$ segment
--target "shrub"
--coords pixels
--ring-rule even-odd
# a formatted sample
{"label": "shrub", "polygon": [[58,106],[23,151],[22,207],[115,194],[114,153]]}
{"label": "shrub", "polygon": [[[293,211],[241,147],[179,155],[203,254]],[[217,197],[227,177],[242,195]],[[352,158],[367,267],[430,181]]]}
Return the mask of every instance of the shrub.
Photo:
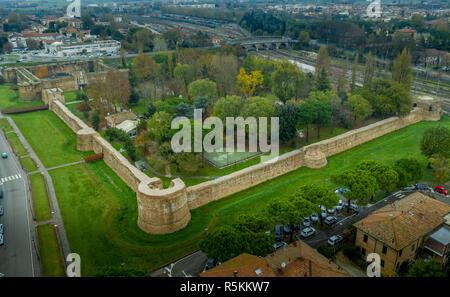
{"label": "shrub", "polygon": [[333,248],[326,246],[322,245],[317,248],[317,251],[329,259],[334,259],[335,257],[335,253]]}
{"label": "shrub", "polygon": [[361,251],[361,247],[353,246],[344,246],[343,249],[343,254],[351,260],[357,262],[355,261],[360,260],[361,256],[362,256]]}
{"label": "shrub", "polygon": [[82,112],[85,112],[90,111],[90,107],[88,103],[85,102],[80,104],[75,108],[78,110]]}

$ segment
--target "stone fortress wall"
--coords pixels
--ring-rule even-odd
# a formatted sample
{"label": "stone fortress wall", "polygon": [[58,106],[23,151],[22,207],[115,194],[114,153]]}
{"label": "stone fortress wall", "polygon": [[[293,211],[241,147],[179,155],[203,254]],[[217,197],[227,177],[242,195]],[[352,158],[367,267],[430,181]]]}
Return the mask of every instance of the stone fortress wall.
{"label": "stone fortress wall", "polygon": [[[61,88],[64,92],[78,90],[89,83],[95,82],[100,79],[105,79],[108,72],[114,69],[97,61],[89,60],[87,61],[82,61],[59,63],[55,63],[44,65],[48,68],[49,77],[41,78],[35,77],[36,70],[41,68],[43,65],[33,66],[5,68],[2,71],[3,76],[6,83],[18,84],[19,100],[24,101],[33,101],[42,100],[42,91],[46,89]],[[125,75],[129,74],[127,70],[120,70]],[[67,75],[53,76],[56,74],[65,74]]]}
{"label": "stone fortress wall", "polygon": [[255,165],[216,179],[193,186],[187,188],[182,180],[178,178],[173,180],[169,188],[163,190],[161,180],[157,178],[151,178],[134,166],[95,131],[74,115],[70,111],[56,96],[54,100],[50,100],[49,108],[57,114],[77,135],[77,148],[82,151],[91,151],[104,154],[104,162],[137,194],[138,212],[138,226],[144,231],[151,234],[161,234],[172,233],[185,227],[191,219],[190,210],[246,189],[304,166],[311,168],[319,168],[327,165],[326,157],[339,153],[383,135],[423,120],[439,120],[442,114],[442,110],[439,102],[416,102],[414,109],[409,115],[402,117],[392,117],[320,142],[304,147],[282,155],[272,162],[268,162]]}

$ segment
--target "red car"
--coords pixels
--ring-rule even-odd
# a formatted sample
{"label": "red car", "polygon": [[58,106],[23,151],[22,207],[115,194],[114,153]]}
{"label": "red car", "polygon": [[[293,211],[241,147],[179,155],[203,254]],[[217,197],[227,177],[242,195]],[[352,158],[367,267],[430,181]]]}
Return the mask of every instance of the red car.
{"label": "red car", "polygon": [[440,186],[436,186],[434,190],[439,193],[446,195],[448,195],[448,189],[447,191],[444,187]]}

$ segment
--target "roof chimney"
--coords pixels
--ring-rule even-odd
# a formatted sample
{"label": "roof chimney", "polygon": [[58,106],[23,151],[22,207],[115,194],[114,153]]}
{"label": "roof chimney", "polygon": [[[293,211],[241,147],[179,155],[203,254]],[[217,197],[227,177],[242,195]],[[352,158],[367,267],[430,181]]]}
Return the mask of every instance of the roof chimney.
{"label": "roof chimney", "polygon": [[284,262],[282,262],[281,265],[282,268],[285,268],[286,267],[286,263]]}
{"label": "roof chimney", "polygon": [[235,277],[238,277],[238,272],[236,269],[233,273],[234,278]]}

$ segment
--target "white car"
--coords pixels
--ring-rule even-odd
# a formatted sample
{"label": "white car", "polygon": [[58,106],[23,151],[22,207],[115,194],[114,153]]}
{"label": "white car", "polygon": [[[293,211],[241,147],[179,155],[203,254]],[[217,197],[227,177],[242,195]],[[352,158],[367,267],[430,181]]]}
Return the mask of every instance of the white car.
{"label": "white car", "polygon": [[301,232],[301,236],[305,238],[306,238],[313,235],[313,233],[314,235],[316,231],[315,229],[311,227],[306,227],[308,228],[304,228]]}
{"label": "white car", "polygon": [[306,227],[309,227],[311,224],[311,222],[309,218],[304,218],[302,222],[302,225]]}
{"label": "white car", "polygon": [[321,216],[322,218],[326,218],[328,215],[326,211],[322,211]]}
{"label": "white car", "polygon": [[316,222],[318,222],[319,219],[318,214],[314,213],[310,216],[311,221]]}
{"label": "white car", "polygon": [[359,206],[353,203],[350,204],[350,209],[356,212],[359,212]]}
{"label": "white car", "polygon": [[4,228],[3,224],[0,224],[0,234],[3,234],[4,232]]}
{"label": "white car", "polygon": [[0,233],[0,246],[4,244],[3,234]]}
{"label": "white car", "polygon": [[328,214],[333,215],[335,214],[335,210],[336,209],[332,208],[327,210]]}
{"label": "white car", "polygon": [[338,243],[342,241],[342,236],[338,235],[334,235],[330,237],[327,242],[328,242],[329,245],[334,246],[338,244]]}
{"label": "white car", "polygon": [[335,210],[340,211],[343,209],[343,201],[341,200],[339,200],[339,203],[336,207],[335,205]]}

